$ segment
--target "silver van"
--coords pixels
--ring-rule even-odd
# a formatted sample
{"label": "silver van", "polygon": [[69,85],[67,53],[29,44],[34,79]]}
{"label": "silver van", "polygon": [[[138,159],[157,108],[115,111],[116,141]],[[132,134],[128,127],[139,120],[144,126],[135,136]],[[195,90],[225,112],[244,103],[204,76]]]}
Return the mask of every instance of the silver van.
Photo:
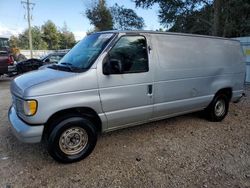
{"label": "silver van", "polygon": [[221,121],[227,116],[230,101],[237,101],[242,97],[245,74],[245,65],[239,41],[205,36],[160,32],[138,31],[108,31],[95,33],[87,36],[81,41],[61,59],[59,63],[41,70],[31,72],[15,78],[11,84],[11,91],[13,102],[9,112],[9,118],[14,133],[21,141],[29,143],[37,143],[44,139],[48,144],[48,151],[55,160],[66,163],[78,161],[88,156],[92,151],[96,144],[98,133],[110,131],[192,112],[197,111],[204,111],[207,118],[212,121]]}

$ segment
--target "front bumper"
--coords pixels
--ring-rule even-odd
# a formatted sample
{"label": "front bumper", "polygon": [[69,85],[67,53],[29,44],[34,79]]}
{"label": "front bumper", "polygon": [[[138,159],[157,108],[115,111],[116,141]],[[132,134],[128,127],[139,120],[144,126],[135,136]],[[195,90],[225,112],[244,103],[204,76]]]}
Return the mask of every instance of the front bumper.
{"label": "front bumper", "polygon": [[14,65],[10,65],[12,66],[8,66],[8,73],[16,72],[17,70],[16,71],[16,66]]}
{"label": "front bumper", "polygon": [[14,135],[21,141],[25,143],[37,143],[41,141],[44,127],[44,125],[41,125],[31,126],[28,124],[22,121],[17,115],[15,110],[13,106],[9,109],[8,117],[11,124],[11,128]]}

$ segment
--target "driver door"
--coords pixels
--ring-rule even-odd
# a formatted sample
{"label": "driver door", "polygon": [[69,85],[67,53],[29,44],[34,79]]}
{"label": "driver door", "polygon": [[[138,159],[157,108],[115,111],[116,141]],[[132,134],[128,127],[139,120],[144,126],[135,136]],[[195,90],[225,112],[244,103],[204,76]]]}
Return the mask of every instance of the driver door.
{"label": "driver door", "polygon": [[[152,86],[152,73],[150,65],[150,55],[148,52],[147,40],[145,36],[139,35],[125,35],[120,37],[113,47],[111,49],[102,63],[98,63],[97,69],[97,73],[99,85],[100,99],[101,99],[102,107],[108,121],[108,129],[114,129],[139,123],[146,122],[151,118],[153,109]],[[109,70],[109,74],[104,73],[103,67],[108,64],[110,62]],[[120,67],[116,68],[118,64]]]}

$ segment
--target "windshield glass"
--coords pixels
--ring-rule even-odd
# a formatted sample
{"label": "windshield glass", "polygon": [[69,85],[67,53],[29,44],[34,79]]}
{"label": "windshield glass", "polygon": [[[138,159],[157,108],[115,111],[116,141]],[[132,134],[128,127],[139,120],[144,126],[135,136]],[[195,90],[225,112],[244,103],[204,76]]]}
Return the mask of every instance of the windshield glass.
{"label": "windshield glass", "polygon": [[113,33],[96,33],[91,35],[87,36],[70,50],[59,62],[58,64],[59,66],[63,66],[80,69],[88,69],[93,63],[97,58],[101,52],[105,47],[114,35]]}
{"label": "windshield glass", "polygon": [[9,42],[7,38],[0,38],[0,51],[8,51],[9,49]]}

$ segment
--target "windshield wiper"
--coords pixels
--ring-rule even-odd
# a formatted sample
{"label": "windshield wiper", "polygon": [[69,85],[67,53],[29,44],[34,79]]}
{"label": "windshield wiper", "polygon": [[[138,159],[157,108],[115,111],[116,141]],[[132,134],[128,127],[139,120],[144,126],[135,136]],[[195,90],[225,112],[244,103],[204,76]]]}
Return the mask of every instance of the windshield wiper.
{"label": "windshield wiper", "polygon": [[57,64],[53,64],[53,65],[47,67],[52,69],[65,71],[68,70],[66,71],[70,70],[68,71],[73,72],[72,68],[68,66],[61,66]]}
{"label": "windshield wiper", "polygon": [[66,65],[67,68],[70,69],[71,72],[74,72],[73,68],[74,70],[74,68],[71,63],[63,62],[59,64]]}
{"label": "windshield wiper", "polygon": [[59,64],[66,65],[67,69],[68,68],[73,72],[81,72],[88,69],[84,68],[83,68],[72,66],[72,64],[71,63],[63,62]]}
{"label": "windshield wiper", "polygon": [[59,66],[55,64],[51,64],[53,65],[49,65],[48,68],[53,68],[51,69],[59,70]]}
{"label": "windshield wiper", "polygon": [[49,68],[55,69],[58,70],[65,70],[63,71],[69,70],[71,72],[82,72],[88,69],[84,68],[81,68],[72,66],[72,65],[71,63],[63,62],[59,64],[54,64],[48,67]]}

